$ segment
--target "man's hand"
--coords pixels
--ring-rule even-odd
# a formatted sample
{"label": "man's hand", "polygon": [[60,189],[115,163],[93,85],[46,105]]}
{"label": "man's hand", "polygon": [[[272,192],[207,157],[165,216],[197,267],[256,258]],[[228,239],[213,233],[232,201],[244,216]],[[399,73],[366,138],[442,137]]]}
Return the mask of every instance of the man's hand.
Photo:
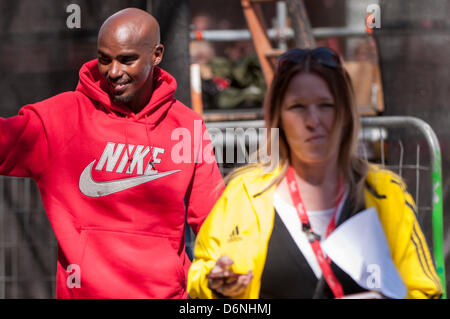
{"label": "man's hand", "polygon": [[221,294],[227,297],[233,297],[237,296],[243,292],[250,282],[253,277],[251,269],[247,274],[237,274],[230,271],[229,268],[234,262],[232,259],[226,256],[221,256],[216,262],[216,264],[211,271],[207,276],[208,280],[208,287],[212,290]]}

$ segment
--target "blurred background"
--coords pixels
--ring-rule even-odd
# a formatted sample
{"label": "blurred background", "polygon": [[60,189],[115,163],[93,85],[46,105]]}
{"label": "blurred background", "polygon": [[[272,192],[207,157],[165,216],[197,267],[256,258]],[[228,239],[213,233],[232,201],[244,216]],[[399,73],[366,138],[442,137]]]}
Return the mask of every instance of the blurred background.
{"label": "blurred background", "polygon": [[[450,12],[450,0],[306,0],[264,1],[246,9],[241,0],[88,0],[0,0],[0,117],[14,116],[22,106],[39,101],[64,91],[74,90],[78,80],[78,71],[82,64],[96,57],[96,38],[99,27],[108,16],[125,7],[137,7],[152,13],[160,23],[165,53],[162,67],[174,75],[178,83],[177,98],[203,115],[208,127],[261,127],[263,99],[273,63],[280,52],[293,47],[327,46],[336,50],[344,59],[356,89],[358,106],[362,118],[397,116],[414,116],[428,123],[437,136],[442,170],[440,186],[431,181],[434,148],[429,149],[426,139],[414,128],[396,124],[390,129],[365,130],[361,142],[364,155],[374,162],[390,165],[407,180],[409,189],[419,206],[419,216],[429,244],[433,245],[432,212],[436,205],[431,189],[441,189],[444,218],[442,240],[447,275],[450,270],[450,218],[449,214],[450,192],[450,104],[450,22],[446,15]],[[56,241],[40,201],[39,192],[32,180],[0,177],[0,298],[55,298]],[[71,12],[65,11],[72,3],[80,7],[80,28],[69,28],[67,23]],[[219,163],[224,175],[236,165],[232,163]],[[367,10],[369,5],[378,5],[379,13],[373,12],[375,23]],[[265,35],[256,33],[260,25]],[[188,233],[188,244],[192,243],[192,234]],[[254,13],[260,20],[251,19]]]}

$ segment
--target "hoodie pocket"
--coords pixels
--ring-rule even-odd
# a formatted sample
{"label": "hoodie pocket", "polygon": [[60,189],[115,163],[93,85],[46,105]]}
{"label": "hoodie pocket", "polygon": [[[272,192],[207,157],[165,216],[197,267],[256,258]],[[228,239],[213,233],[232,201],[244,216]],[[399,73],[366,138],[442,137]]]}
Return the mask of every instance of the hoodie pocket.
{"label": "hoodie pocket", "polygon": [[84,298],[180,298],[185,290],[185,273],[180,258],[171,244],[168,238],[159,236],[139,233],[124,232],[107,230],[84,228],[81,234],[81,239],[85,247],[82,253],[80,269],[81,273],[81,288],[76,289],[76,294]]}

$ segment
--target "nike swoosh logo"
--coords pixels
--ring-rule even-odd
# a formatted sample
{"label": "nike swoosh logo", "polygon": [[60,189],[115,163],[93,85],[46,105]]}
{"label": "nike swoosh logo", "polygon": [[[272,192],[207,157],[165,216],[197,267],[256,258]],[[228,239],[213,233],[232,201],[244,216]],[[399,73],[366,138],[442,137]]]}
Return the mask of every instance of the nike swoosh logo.
{"label": "nike swoosh logo", "polygon": [[97,182],[93,180],[92,175],[92,168],[95,162],[95,160],[85,168],[80,176],[79,183],[80,192],[89,197],[100,197],[105,196],[125,190],[148,182],[154,180],[167,176],[180,171],[181,170],[176,170],[149,175],[127,178],[117,180],[101,182]]}

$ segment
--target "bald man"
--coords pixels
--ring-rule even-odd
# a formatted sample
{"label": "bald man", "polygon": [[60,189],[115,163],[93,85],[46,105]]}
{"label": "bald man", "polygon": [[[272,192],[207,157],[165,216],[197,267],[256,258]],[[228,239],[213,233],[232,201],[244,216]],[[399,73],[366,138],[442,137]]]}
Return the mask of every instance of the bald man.
{"label": "bald man", "polygon": [[58,241],[57,282],[57,298],[186,298],[186,276],[190,261],[185,252],[184,236],[186,220],[196,234],[223,189],[222,179],[216,164],[209,136],[201,117],[174,98],[177,83],[171,75],[157,66],[163,57],[164,48],[160,41],[158,22],[146,11],[130,8],[121,11],[108,18],[100,28],[98,38],[98,58],[83,64],[79,74],[79,82],[74,92],[66,92],[37,103],[24,106],[17,116],[0,120],[0,175],[31,177],[37,182],[45,209]]}
{"label": "bald man", "polygon": [[164,48],[160,41],[159,25],[153,16],[142,10],[133,8],[129,8],[116,13],[105,21],[100,29],[98,37],[98,66],[100,72],[108,84],[105,90],[110,96],[114,103],[126,105],[135,113],[139,113],[151,98],[153,91],[153,77],[154,67],[159,64],[163,56]]}

